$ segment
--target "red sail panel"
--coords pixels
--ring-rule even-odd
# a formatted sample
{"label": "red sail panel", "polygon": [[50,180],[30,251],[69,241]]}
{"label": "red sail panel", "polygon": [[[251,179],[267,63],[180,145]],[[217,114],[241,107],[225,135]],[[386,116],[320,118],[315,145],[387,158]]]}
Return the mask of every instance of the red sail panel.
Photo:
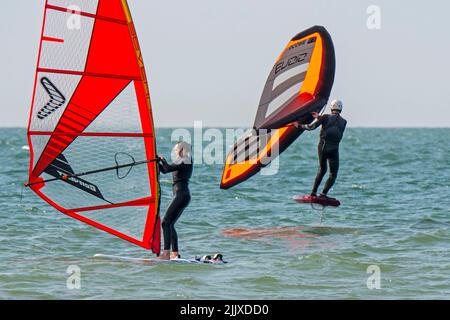
{"label": "red sail panel", "polygon": [[[28,131],[31,154],[29,184],[38,195],[58,210],[74,218],[159,254],[160,248],[159,221],[159,180],[156,162],[146,162],[156,158],[156,146],[148,85],[139,44],[129,9],[125,0],[70,0],[48,0],[46,4],[37,71]],[[120,164],[128,164],[134,162],[145,162],[127,169],[95,173],[81,177],[75,176],[82,172],[90,172]],[[36,183],[56,178],[54,182]],[[64,175],[70,175],[71,179],[60,179]]]}

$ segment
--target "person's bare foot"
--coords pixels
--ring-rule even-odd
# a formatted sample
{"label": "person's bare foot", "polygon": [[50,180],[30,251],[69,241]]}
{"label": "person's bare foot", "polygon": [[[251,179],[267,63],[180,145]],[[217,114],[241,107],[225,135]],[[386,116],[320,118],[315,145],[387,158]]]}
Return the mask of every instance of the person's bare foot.
{"label": "person's bare foot", "polygon": [[172,252],[170,256],[170,259],[179,259],[180,257],[179,252]]}
{"label": "person's bare foot", "polygon": [[170,257],[170,252],[165,250],[162,252],[164,253],[155,259],[162,260],[170,260],[171,256]]}

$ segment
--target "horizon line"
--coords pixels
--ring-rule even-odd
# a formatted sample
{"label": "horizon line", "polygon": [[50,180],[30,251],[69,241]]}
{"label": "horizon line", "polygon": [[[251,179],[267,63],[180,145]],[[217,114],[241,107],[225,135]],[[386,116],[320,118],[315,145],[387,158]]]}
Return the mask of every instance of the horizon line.
{"label": "horizon line", "polygon": [[[448,126],[349,126],[346,128],[355,129],[450,129],[450,125]],[[241,126],[202,126],[202,128],[209,129],[252,129],[251,127]],[[177,128],[190,129],[194,129],[194,126],[170,126],[162,125],[160,126],[155,126],[155,129],[173,129]],[[27,129],[27,127],[23,126],[0,126],[0,129]]]}

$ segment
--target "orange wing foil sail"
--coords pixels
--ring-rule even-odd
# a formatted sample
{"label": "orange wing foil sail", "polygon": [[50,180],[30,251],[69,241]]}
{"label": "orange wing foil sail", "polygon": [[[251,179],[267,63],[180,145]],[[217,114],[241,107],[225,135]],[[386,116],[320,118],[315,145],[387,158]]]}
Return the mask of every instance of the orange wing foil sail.
{"label": "orange wing foil sail", "polygon": [[257,173],[291,145],[304,132],[292,125],[292,122],[308,123],[313,120],[311,113],[321,111],[328,101],[334,80],[335,70],[335,54],[332,39],[326,29],[320,26],[315,26],[296,35],[287,45],[273,67],[266,82],[258,108],[255,119],[253,131],[237,141],[227,157],[221,181],[221,189],[228,189],[248,179]]}
{"label": "orange wing foil sail", "polygon": [[[159,176],[157,164],[150,160],[156,158],[155,134],[147,78],[135,29],[126,0],[48,0],[46,2],[34,91],[28,127],[28,136],[31,154],[29,174],[29,185],[38,196],[63,213],[97,228],[159,254],[160,248],[159,219]],[[101,168],[118,166],[122,163],[132,164],[122,169],[97,172]],[[79,172],[95,172],[88,175],[78,176]]]}

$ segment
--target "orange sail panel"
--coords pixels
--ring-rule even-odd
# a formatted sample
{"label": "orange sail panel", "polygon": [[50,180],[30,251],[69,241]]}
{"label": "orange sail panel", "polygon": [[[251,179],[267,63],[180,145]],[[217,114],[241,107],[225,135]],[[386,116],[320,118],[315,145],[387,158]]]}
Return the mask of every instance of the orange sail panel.
{"label": "orange sail panel", "polygon": [[268,165],[303,133],[304,131],[293,126],[287,126],[279,129],[266,131],[262,130],[257,131],[253,130],[243,137],[239,139],[227,156],[226,162],[224,168],[220,187],[223,189],[228,189],[248,179],[259,172],[260,170]]}
{"label": "orange sail panel", "polygon": [[[28,136],[31,154],[29,174],[29,184],[34,192],[58,210],[76,219],[159,254],[160,248],[159,221],[159,175],[156,163],[156,147],[153,120],[147,79],[136,33],[126,0],[47,0],[46,2],[34,91],[28,127]],[[101,169],[115,166],[116,170],[101,171]],[[94,172],[81,177],[78,173]],[[129,166],[118,168],[124,164]]]}
{"label": "orange sail panel", "polygon": [[333,44],[330,35],[323,27],[315,26],[296,35],[288,44],[271,70],[262,95],[255,120],[254,127],[258,129],[277,129],[299,119],[312,112],[320,110],[327,103],[334,80],[335,68],[335,56]]}
{"label": "orange sail panel", "polygon": [[304,131],[292,125],[295,120],[304,124],[309,123],[313,120],[311,112],[320,112],[327,103],[334,82],[335,66],[335,58],[334,47],[329,33],[322,26],[315,26],[296,35],[287,45],[273,67],[264,88],[254,123],[254,130],[237,141],[227,156],[220,187],[223,189],[227,189],[247,180],[266,166],[291,145]]}

